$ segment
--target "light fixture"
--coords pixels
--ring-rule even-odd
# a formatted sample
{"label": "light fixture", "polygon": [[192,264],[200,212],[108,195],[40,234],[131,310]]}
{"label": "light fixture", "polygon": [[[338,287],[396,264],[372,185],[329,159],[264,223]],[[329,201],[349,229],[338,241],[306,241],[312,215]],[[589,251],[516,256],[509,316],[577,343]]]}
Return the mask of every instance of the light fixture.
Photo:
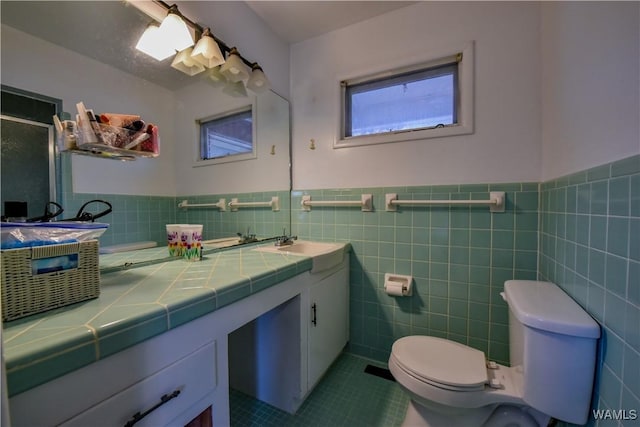
{"label": "light fixture", "polygon": [[238,82],[249,78],[249,74],[247,70],[247,67],[242,60],[239,54],[237,49],[235,47],[230,49],[229,55],[225,63],[221,66],[220,72],[226,77],[228,81],[233,82]]}
{"label": "light fixture", "polygon": [[212,35],[209,28],[205,28],[204,32],[193,49],[192,56],[194,60],[208,68],[212,68],[222,64],[225,62],[224,56]]}
{"label": "light fixture", "polygon": [[[160,25],[154,23],[149,26],[138,42],[136,48],[161,61],[178,52],[171,64],[175,68],[191,76],[201,73],[208,67],[205,80],[213,86],[226,86],[224,91],[232,96],[247,96],[247,88],[256,94],[269,90],[271,85],[263,70],[256,62],[250,61],[241,55],[236,47],[231,48],[223,41],[213,35],[209,28],[204,28],[180,13],[176,5],[170,5],[162,0],[145,1],[125,0],[155,21],[162,21]],[[200,35],[195,46],[192,34]]]}
{"label": "light fixture", "polygon": [[221,86],[226,84],[227,80],[225,76],[220,73],[221,66],[217,66],[210,69],[207,73],[207,82],[215,87],[216,86]]}
{"label": "light fixture", "polygon": [[167,15],[162,22],[159,28],[161,37],[168,44],[177,51],[182,51],[187,48],[193,46],[194,43],[191,34],[187,25],[181,17],[176,5],[174,5],[169,8]]}
{"label": "light fixture", "polygon": [[224,93],[233,97],[240,98],[249,96],[248,95],[244,84],[242,80],[235,82],[229,82],[223,89],[223,93]]}
{"label": "light fixture", "polygon": [[159,33],[159,28],[157,24],[153,23],[147,27],[136,45],[136,49],[150,56],[159,61],[161,61],[169,57],[175,53],[175,51],[172,47],[165,43]]}
{"label": "light fixture", "polygon": [[188,75],[192,76],[204,71],[205,67],[200,63],[193,59],[192,54],[193,49],[190,47],[181,51],[177,54],[172,62],[171,66],[176,69]]}
{"label": "light fixture", "polygon": [[270,87],[270,83],[263,71],[261,67],[255,62],[252,66],[252,72],[246,85],[246,87],[256,93],[261,93],[267,91]]}

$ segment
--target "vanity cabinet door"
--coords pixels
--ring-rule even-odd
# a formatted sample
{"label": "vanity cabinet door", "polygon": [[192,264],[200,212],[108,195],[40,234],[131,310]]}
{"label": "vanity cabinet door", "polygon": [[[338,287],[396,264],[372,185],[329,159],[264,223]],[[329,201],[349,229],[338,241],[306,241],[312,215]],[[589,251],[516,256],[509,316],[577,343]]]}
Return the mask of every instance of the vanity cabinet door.
{"label": "vanity cabinet door", "polygon": [[349,281],[348,256],[346,256],[340,269],[310,287],[310,306],[308,328],[308,387],[310,391],[341,352],[348,340],[349,334]]}

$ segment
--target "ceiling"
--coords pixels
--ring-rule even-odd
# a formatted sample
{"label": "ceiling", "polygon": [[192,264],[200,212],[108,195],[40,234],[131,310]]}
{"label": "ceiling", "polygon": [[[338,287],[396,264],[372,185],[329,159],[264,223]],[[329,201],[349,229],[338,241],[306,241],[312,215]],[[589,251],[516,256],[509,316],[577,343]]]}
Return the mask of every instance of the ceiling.
{"label": "ceiling", "polygon": [[388,12],[416,2],[414,1],[247,1],[248,6],[283,40],[291,44],[299,42]]}
{"label": "ceiling", "polygon": [[[159,62],[133,49],[143,28],[149,23],[149,18],[124,1],[57,1],[54,8],[51,1],[12,1],[2,0],[0,15],[2,23],[34,36],[51,42],[155,83],[170,90],[177,90],[192,82],[192,78],[170,67],[170,59]],[[250,1],[246,4],[287,44],[296,43],[373,17],[413,3],[409,1]]]}

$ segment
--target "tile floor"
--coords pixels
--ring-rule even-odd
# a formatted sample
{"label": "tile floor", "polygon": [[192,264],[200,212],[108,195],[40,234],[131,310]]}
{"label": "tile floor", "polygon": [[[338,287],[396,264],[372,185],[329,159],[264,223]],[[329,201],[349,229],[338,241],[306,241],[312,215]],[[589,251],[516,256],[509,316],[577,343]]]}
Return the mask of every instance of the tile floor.
{"label": "tile floor", "polygon": [[237,391],[231,390],[230,396],[231,426],[236,427],[276,426],[316,426],[320,427],[337,426],[356,427],[360,426],[383,427],[399,426],[403,420],[408,403],[408,397],[395,382],[363,372],[368,364],[386,368],[385,364],[358,357],[344,352],[334,363],[325,376],[306,400],[294,416]]}

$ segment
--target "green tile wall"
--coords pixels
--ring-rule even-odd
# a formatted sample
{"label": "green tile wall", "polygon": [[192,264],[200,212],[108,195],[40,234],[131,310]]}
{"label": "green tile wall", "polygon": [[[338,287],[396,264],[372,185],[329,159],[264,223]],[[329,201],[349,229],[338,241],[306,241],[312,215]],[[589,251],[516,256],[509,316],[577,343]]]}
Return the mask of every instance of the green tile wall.
{"label": "green tile wall", "polygon": [[[242,209],[237,212],[219,212],[214,208],[181,209],[177,207],[179,201],[187,199],[192,203],[207,203],[213,200],[217,201],[219,196],[175,197],[77,193],[67,194],[63,197],[64,217],[73,217],[84,203],[93,199],[100,199],[110,202],[113,207],[113,212],[97,221],[109,223],[109,228],[99,239],[102,246],[143,241],[153,241],[163,245],[166,240],[165,223],[195,223],[204,225],[203,239],[210,239],[233,236],[238,232],[247,233],[247,228],[250,227],[250,233],[263,237],[281,235],[285,228],[289,233],[289,192],[280,192],[281,209],[278,213],[266,208],[256,208]],[[241,200],[263,200],[253,193],[233,194]],[[99,210],[105,205],[95,205]]]}
{"label": "green tile wall", "polygon": [[[203,238],[207,239],[234,236],[239,232],[246,234],[249,226],[250,233],[262,237],[281,235],[284,228],[290,234],[290,199],[288,190],[260,192],[188,196],[184,195],[175,197],[159,196],[76,193],[72,192],[71,165],[71,154],[60,155],[61,182],[61,199],[65,212],[59,219],[74,217],[83,204],[90,200],[97,199],[108,201],[113,207],[113,212],[97,221],[108,223],[110,226],[100,239],[100,245],[105,246],[142,241],[154,241],[161,245],[166,242],[166,223],[192,223],[203,224]],[[225,198],[227,203],[233,198],[238,198],[242,202],[257,202],[270,201],[273,196],[279,196],[280,210],[275,212],[268,208],[257,207],[251,208],[242,208],[232,213],[228,208],[224,213],[215,208],[200,208],[180,209],[177,204],[183,200],[193,203],[215,203],[221,198]],[[96,205],[96,209],[101,209],[103,205]]]}
{"label": "green tile wall", "polygon": [[227,207],[226,211],[221,211],[216,208],[202,208],[176,209],[176,222],[181,223],[196,223],[204,225],[204,238],[209,239],[234,236],[238,233],[247,234],[250,226],[249,234],[255,234],[261,238],[282,235],[284,228],[290,233],[290,203],[289,190],[284,191],[275,191],[194,196],[181,196],[176,198],[178,202],[185,200],[192,204],[217,203],[220,198],[225,198],[227,205],[233,198],[237,198],[239,202],[269,202],[273,196],[279,197],[280,211],[274,211],[270,208],[266,207],[240,208],[234,212]]}
{"label": "green tile wall", "polygon": [[[94,199],[99,199],[107,201],[113,205],[113,212],[96,221],[109,223],[109,228],[100,238],[100,245],[104,246],[141,241],[155,241],[163,244],[166,240],[166,234],[165,223],[175,223],[177,203],[175,197],[169,197],[138,195],[128,195],[85,193],[76,193],[72,192],[71,162],[72,154],[65,153],[60,156],[61,184],[61,194],[59,198],[65,211],[58,219],[75,217],[84,203]],[[96,204],[93,209],[88,207],[89,212],[95,213],[103,208],[102,204]]]}
{"label": "green tile wall", "polygon": [[[590,313],[602,326],[603,337],[601,341],[597,376],[593,404],[593,409],[635,410],[640,417],[640,154],[632,157],[543,183],[541,187],[541,212],[540,278],[557,283]],[[597,421],[592,418],[589,425],[638,425],[638,419],[622,421],[615,420]]]}
{"label": "green tile wall", "polygon": [[[350,271],[350,352],[381,361],[388,359],[392,343],[400,337],[413,334],[425,334],[448,338],[485,351],[492,360],[508,363],[508,315],[506,303],[500,297],[504,281],[510,279],[535,279],[537,268],[538,230],[538,183],[510,183],[506,184],[489,184],[296,191],[292,193],[292,225],[294,233],[305,239],[350,242],[353,248]],[[399,207],[397,212],[387,212],[384,205],[386,193],[398,193],[398,199],[489,199],[489,191],[506,191],[506,213],[492,213],[485,206],[439,207]],[[310,194],[313,200],[359,200],[362,193],[373,193],[374,212],[365,212],[353,207],[313,207],[310,212],[303,211],[300,204],[303,195]],[[414,275],[414,294],[410,297],[391,297],[384,292],[384,276],[386,272]]]}
{"label": "green tile wall", "polygon": [[[63,205],[65,209],[64,215],[74,216],[85,202],[94,199],[99,199],[107,201],[113,205],[112,213],[97,220],[99,222],[109,223],[109,228],[99,239],[102,246],[143,241],[154,241],[163,244],[166,240],[166,234],[165,223],[175,223],[177,202],[175,197],[102,194],[74,193],[63,198]],[[89,210],[93,212],[103,208],[103,204],[95,204],[96,209]]]}

